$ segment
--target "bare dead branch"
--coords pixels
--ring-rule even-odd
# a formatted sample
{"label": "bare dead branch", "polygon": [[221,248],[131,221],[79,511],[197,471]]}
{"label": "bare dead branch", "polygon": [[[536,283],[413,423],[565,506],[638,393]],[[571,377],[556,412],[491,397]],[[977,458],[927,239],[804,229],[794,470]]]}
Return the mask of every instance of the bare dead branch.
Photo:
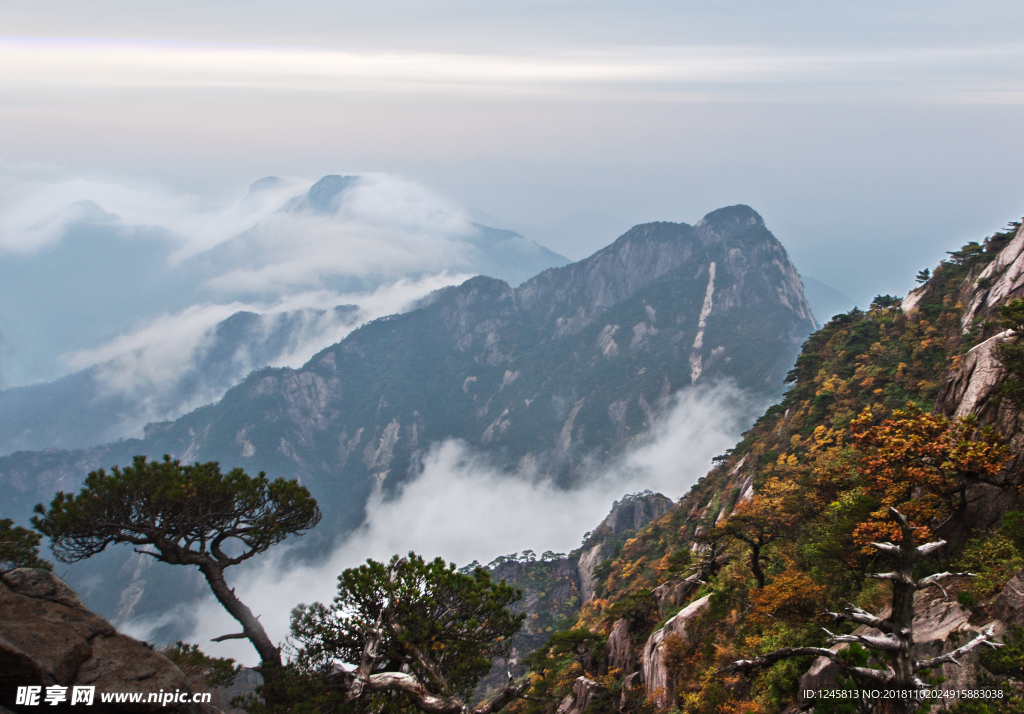
{"label": "bare dead branch", "polygon": [[876,670],[868,668],[850,666],[844,669],[849,672],[860,678],[879,683],[884,684],[888,683],[894,679],[895,675],[890,669],[882,670]]}
{"label": "bare dead branch", "polygon": [[925,669],[931,668],[944,663],[951,663],[961,666],[957,658],[972,651],[978,647],[984,645],[993,648],[1004,646],[1002,643],[993,642],[991,638],[993,634],[994,625],[989,625],[987,628],[966,644],[946,654],[921,662],[916,662],[914,666],[915,672]]}
{"label": "bare dead branch", "polygon": [[872,627],[887,633],[893,632],[893,626],[891,621],[877,617],[860,608],[850,605],[844,607],[842,613],[836,613],[830,612],[826,614],[838,620],[847,620]]}
{"label": "bare dead branch", "polygon": [[889,635],[881,636],[859,635],[854,634],[848,635],[836,635],[824,629],[831,643],[860,643],[866,645],[871,649],[889,652],[896,652],[901,649],[901,645],[896,637]]}
{"label": "bare dead branch", "polygon": [[912,586],[916,584],[909,575],[898,572],[889,572],[885,573],[869,573],[864,576],[871,579],[890,580],[899,583]]}
{"label": "bare dead branch", "polygon": [[966,572],[943,572],[928,576],[917,581],[915,584],[915,589],[923,589],[933,585],[939,586],[939,581],[952,577],[977,577],[977,574]]}
{"label": "bare dead branch", "polygon": [[800,656],[811,655],[825,657],[840,664],[842,661],[838,654],[830,649],[817,647],[784,647],[767,654],[748,660],[737,660],[719,671],[720,673],[741,672],[747,672],[769,666],[780,660]]}
{"label": "bare dead branch", "polygon": [[917,553],[919,557],[924,557],[946,545],[946,540],[941,540],[922,545],[917,548]]}
{"label": "bare dead branch", "polygon": [[230,634],[217,637],[210,640],[212,642],[220,642],[232,639],[246,639],[249,637],[244,633],[237,633],[233,634]]}

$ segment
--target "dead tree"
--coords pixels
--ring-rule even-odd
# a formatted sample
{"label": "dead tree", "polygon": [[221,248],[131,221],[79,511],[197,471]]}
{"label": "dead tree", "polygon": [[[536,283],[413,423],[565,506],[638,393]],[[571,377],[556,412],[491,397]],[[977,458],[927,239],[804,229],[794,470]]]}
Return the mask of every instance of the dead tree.
{"label": "dead tree", "polygon": [[874,689],[881,688],[903,692],[903,696],[878,700],[878,711],[887,714],[909,714],[917,709],[922,700],[917,698],[919,692],[928,687],[918,674],[946,663],[960,664],[958,658],[981,646],[996,647],[1003,646],[991,640],[993,632],[992,625],[964,645],[947,654],[924,660],[917,660],[913,654],[914,593],[934,585],[947,595],[940,582],[951,577],[974,577],[972,573],[943,572],[915,580],[912,574],[915,563],[945,545],[945,540],[916,546],[913,527],[902,513],[891,507],[888,512],[901,530],[901,543],[871,543],[873,547],[895,559],[895,569],[891,572],[868,574],[869,578],[887,580],[892,583],[891,614],[886,618],[877,617],[859,608],[847,605],[841,613],[827,613],[838,621],[849,621],[879,630],[880,635],[837,635],[825,630],[829,644],[857,643],[881,656],[885,662],[883,670],[851,665],[833,650],[821,647],[785,647],[750,660],[739,660],[724,668],[723,672],[747,672],[766,667],[787,658],[811,655],[825,657],[834,662],[857,681]]}

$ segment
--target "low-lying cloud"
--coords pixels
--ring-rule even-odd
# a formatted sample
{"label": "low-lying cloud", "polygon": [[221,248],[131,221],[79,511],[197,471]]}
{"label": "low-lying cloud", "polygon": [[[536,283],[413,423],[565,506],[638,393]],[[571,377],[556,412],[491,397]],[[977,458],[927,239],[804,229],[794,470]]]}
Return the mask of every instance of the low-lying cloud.
{"label": "low-lying cloud", "polygon": [[[332,200],[308,201],[311,179],[269,177],[256,182],[246,195],[226,205],[212,205],[196,196],[66,176],[59,168],[39,169],[0,163],[0,258],[19,267],[4,274],[4,294],[33,306],[33,321],[5,315],[18,341],[4,346],[5,371],[14,386],[47,380],[133,350],[153,365],[142,368],[148,380],[165,380],[164,371],[179,369],[189,358],[197,335],[238,310],[278,313],[286,309],[325,308],[348,293],[371,294],[378,288],[395,284],[396,295],[431,277],[478,274],[481,252],[473,242],[480,234],[463,210],[420,185],[387,174],[369,174],[349,182]],[[84,291],[72,285],[41,286],[35,274],[76,274],[83,252],[89,255],[90,286]],[[56,334],[46,326],[60,323],[71,307],[84,318]],[[122,309],[125,290],[132,291],[132,307]],[[144,346],[160,343],[160,354]],[[125,281],[125,270],[136,273]]]}
{"label": "low-lying cloud", "polygon": [[[468,275],[443,273],[416,280],[402,279],[367,293],[342,294],[325,291],[299,293],[268,304],[236,303],[195,305],[177,313],[161,315],[139,329],[120,336],[100,346],[64,355],[65,363],[74,371],[90,369],[99,396],[118,395],[134,406],[113,429],[111,438],[140,436],[146,423],[176,418],[193,409],[215,401],[252,371],[266,366],[299,368],[319,351],[342,340],[357,327],[380,317],[400,313],[434,290],[463,282]],[[228,319],[243,312],[255,314],[245,334],[232,340],[220,338],[218,329]],[[334,309],[338,306],[354,306],[354,309]]]}
{"label": "low-lying cloud", "polygon": [[[287,209],[270,214],[250,229],[226,242],[218,252],[206,252],[215,263],[207,285],[223,294],[277,293],[322,287],[339,278],[354,277],[376,283],[410,275],[471,268],[468,239],[477,232],[464,212],[418,185],[388,175],[373,175],[361,178],[338,196],[332,213]],[[198,246],[191,242],[171,257],[177,262]]]}
{"label": "low-lying cloud", "polygon": [[[486,563],[498,556],[524,550],[568,552],[580,545],[583,534],[599,525],[614,502],[625,494],[651,489],[677,500],[710,468],[712,457],[733,446],[758,405],[729,384],[679,391],[671,408],[646,441],[609,463],[594,466],[580,487],[566,490],[553,486],[550,481],[495,468],[486,455],[455,439],[434,445],[424,457],[422,475],[405,486],[398,498],[391,500],[372,499],[364,525],[344,541],[323,563],[290,567],[287,547],[272,552],[248,572],[234,573],[233,584],[240,598],[258,615],[274,641],[281,642],[288,636],[288,613],[296,604],[330,600],[334,596],[337,574],[370,558],[381,560],[412,550],[428,558],[439,556],[462,565],[476,560]],[[252,647],[242,640],[213,644],[211,638],[237,630],[237,625],[211,597],[185,611],[169,613],[161,622],[130,622],[125,627],[141,638],[170,622],[193,622],[188,638],[216,656],[230,656],[252,665],[256,660]]]}

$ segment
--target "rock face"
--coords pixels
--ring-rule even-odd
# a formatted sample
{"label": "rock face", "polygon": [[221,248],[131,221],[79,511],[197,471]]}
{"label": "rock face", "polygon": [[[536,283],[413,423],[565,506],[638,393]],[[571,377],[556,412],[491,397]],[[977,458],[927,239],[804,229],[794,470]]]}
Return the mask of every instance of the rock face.
{"label": "rock face", "polygon": [[607,695],[607,690],[605,686],[581,676],[575,681],[572,694],[567,696],[562,702],[557,710],[557,714],[581,714],[598,699]]}
{"label": "rock face", "polygon": [[676,697],[666,664],[666,643],[669,638],[678,637],[684,642],[689,641],[688,626],[706,610],[710,602],[710,595],[706,595],[690,604],[667,622],[663,628],[652,634],[644,646],[642,658],[642,667],[643,677],[648,694],[660,708],[667,708],[675,703]]}
{"label": "rock face", "polygon": [[992,603],[989,609],[991,615],[1007,626],[1013,625],[1024,626],[1024,571],[1020,571],[1015,577],[1011,579]]}
{"label": "rock face", "polygon": [[0,704],[14,706],[17,686],[95,686],[94,711],[150,712],[169,711],[209,714],[220,711],[209,705],[199,704],[162,705],[147,703],[102,704],[100,700],[101,693],[141,693],[145,698],[151,693],[180,691],[192,693],[192,688],[184,674],[172,663],[142,643],[120,634],[105,620],[87,610],[72,590],[47,570],[17,569],[0,576],[0,680]]}
{"label": "rock face", "polygon": [[[798,276],[785,251],[752,208],[737,205],[711,213],[695,225],[654,223],[637,226],[587,260],[546,271],[517,287],[483,276],[433,294],[412,311],[366,324],[298,369],[263,369],[248,376],[218,402],[151,429],[147,437],[80,451],[20,452],[0,459],[0,488],[14,517],[25,518],[37,502],[51,500],[55,487],[74,489],[89,469],[128,463],[135,454],[170,454],[185,461],[218,460],[223,467],[267,472],[272,477],[300,478],[318,500],[326,517],[315,531],[296,545],[306,550],[324,550],[361,523],[372,494],[394,495],[419,472],[429,446],[454,437],[488,454],[500,466],[569,486],[589,477],[588,465],[635,445],[672,406],[678,389],[729,378],[752,393],[776,396],[802,342],[815,326]],[[181,579],[160,583],[151,572],[144,583],[125,580],[82,595],[106,613],[113,613],[128,587],[142,588],[131,616],[166,609],[158,594],[175,590]]]}
{"label": "rock face", "polygon": [[996,335],[970,349],[960,362],[960,368],[949,375],[939,398],[939,405],[943,413],[950,417],[961,417],[976,413],[981,408],[985,407],[990,397],[1006,376],[1006,370],[994,352],[997,346],[1013,338],[1013,333],[1010,329]]}
{"label": "rock face", "polygon": [[594,598],[596,581],[595,570],[600,563],[611,557],[617,544],[624,543],[627,538],[648,524],[664,515],[672,506],[672,501],[663,495],[647,492],[628,497],[614,504],[612,510],[603,522],[585,538],[578,559],[578,574],[583,603]]}
{"label": "rock face", "polygon": [[635,663],[630,636],[629,620],[625,619],[619,619],[615,623],[608,638],[607,647],[608,669],[619,669],[621,674],[628,674],[633,672]]}
{"label": "rock face", "polygon": [[[521,630],[513,636],[511,657],[496,659],[491,671],[478,687],[476,693],[479,698],[504,684],[509,671],[516,677],[526,671],[519,663],[519,658],[542,646],[554,631],[564,628],[579,612],[584,602],[593,596],[594,568],[614,551],[616,543],[621,543],[651,521],[661,517],[673,504],[665,495],[647,492],[629,495],[615,503],[609,514],[595,530],[588,534],[581,548],[568,556],[551,560],[529,561],[510,559],[499,564],[490,571],[494,580],[502,580],[523,591],[523,598],[512,606],[512,611],[528,615]],[[636,668],[629,635],[628,623],[622,620],[622,625],[616,625],[617,651],[622,660],[606,661],[607,667],[621,667],[625,673]]]}
{"label": "rock face", "polygon": [[700,573],[695,573],[684,579],[678,576],[656,587],[652,592],[658,604],[659,611],[662,615],[671,608],[676,607],[686,602],[690,593],[700,586]]}

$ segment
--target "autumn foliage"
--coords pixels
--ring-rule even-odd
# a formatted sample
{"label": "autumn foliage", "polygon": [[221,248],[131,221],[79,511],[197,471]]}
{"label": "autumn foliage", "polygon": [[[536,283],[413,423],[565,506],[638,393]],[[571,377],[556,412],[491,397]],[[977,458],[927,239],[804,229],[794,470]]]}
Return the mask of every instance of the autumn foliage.
{"label": "autumn foliage", "polygon": [[979,483],[1005,486],[1000,477],[1012,455],[997,433],[987,427],[979,428],[975,417],[969,416],[950,420],[940,415],[928,414],[911,404],[874,425],[874,415],[868,408],[850,423],[851,442],[862,451],[860,471],[865,478],[865,491],[879,499],[880,506],[873,519],[857,527],[856,539],[863,544],[879,540],[895,540],[898,536],[886,514],[888,507],[896,507],[920,528],[916,536],[923,542],[931,537],[931,532],[951,519],[964,519],[967,502],[967,489]]}

